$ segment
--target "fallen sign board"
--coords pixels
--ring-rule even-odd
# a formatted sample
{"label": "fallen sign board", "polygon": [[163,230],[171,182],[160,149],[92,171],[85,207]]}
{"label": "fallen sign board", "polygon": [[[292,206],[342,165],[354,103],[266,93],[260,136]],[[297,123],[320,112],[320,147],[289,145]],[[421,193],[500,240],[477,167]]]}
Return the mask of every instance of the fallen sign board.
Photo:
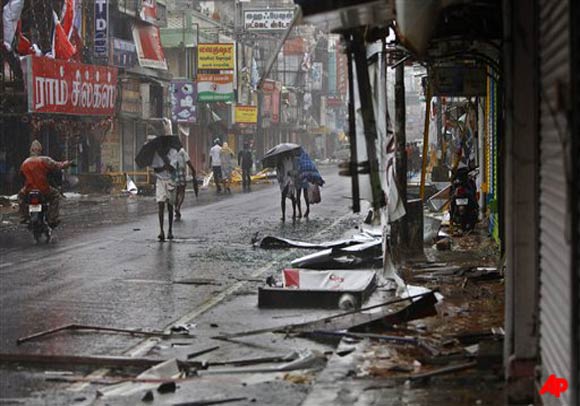
{"label": "fallen sign board", "polygon": [[372,271],[348,271],[338,270],[318,271],[298,269],[285,269],[283,273],[283,287],[272,287],[258,288],[258,307],[263,308],[337,308],[341,299],[344,295],[350,295],[350,300],[357,303],[353,307],[358,307],[367,300],[376,287],[376,273]]}

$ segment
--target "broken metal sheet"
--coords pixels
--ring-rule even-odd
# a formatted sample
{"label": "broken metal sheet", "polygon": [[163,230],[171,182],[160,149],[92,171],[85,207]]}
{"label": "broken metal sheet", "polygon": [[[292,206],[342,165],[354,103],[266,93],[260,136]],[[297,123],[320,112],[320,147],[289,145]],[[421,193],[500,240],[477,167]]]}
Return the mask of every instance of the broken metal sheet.
{"label": "broken metal sheet", "polygon": [[412,303],[406,307],[394,313],[389,314],[369,322],[356,326],[351,327],[348,331],[359,332],[366,331],[370,329],[377,329],[381,330],[388,326],[399,325],[414,320],[437,315],[435,305],[438,301],[437,296],[437,292],[428,291],[428,292],[417,294],[421,296],[414,295],[415,299],[411,299]]}
{"label": "broken metal sheet", "polygon": [[254,244],[256,246],[263,249],[299,248],[304,249],[318,249],[341,248],[374,240],[377,239],[367,234],[355,234],[352,238],[318,243],[307,242],[283,238],[269,235],[264,237]]}
{"label": "broken metal sheet", "polygon": [[371,241],[342,248],[336,248],[328,249],[296,259],[291,262],[292,266],[297,268],[320,269],[352,269],[377,266],[382,266],[382,240]]}
{"label": "broken metal sheet", "polygon": [[326,363],[326,359],[325,355],[318,351],[314,350],[308,350],[301,354],[300,357],[294,360],[278,366],[266,367],[233,368],[209,369],[197,372],[202,376],[206,375],[227,374],[261,373],[272,373],[285,372],[303,369],[314,369],[323,368]]}
{"label": "broken metal sheet", "polygon": [[315,331],[338,331],[345,330],[371,322],[392,314],[392,312],[389,306],[408,301],[424,296],[431,296],[436,301],[432,291],[430,292],[406,298],[396,298],[390,301],[374,305],[351,311],[341,313],[320,319],[303,323],[293,324],[229,334],[225,334],[221,336],[213,337],[215,339],[228,339],[255,335],[267,333],[283,333],[288,334]]}
{"label": "broken metal sheet", "polygon": [[[154,380],[163,379],[172,380],[182,378],[184,377],[182,372],[180,371],[177,359],[171,359],[160,363],[150,368],[137,376],[137,379],[141,379],[145,380],[150,379]],[[98,394],[103,397],[103,399],[115,397],[123,397],[138,394],[148,390],[155,389],[160,385],[157,383],[147,383],[125,382],[110,387],[99,389]]]}

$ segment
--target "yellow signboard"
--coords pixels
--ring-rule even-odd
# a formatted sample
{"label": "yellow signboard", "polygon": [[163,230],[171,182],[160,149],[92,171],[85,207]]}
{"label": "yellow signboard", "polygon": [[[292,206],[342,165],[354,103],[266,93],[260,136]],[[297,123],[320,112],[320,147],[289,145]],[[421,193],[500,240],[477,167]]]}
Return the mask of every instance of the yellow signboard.
{"label": "yellow signboard", "polygon": [[208,70],[233,70],[235,66],[235,44],[231,43],[225,43],[221,44],[217,43],[203,43],[198,45],[197,54],[198,65],[197,68],[201,70],[207,69]]}
{"label": "yellow signboard", "polygon": [[256,124],[258,115],[257,108],[256,106],[235,106],[235,119],[236,123],[252,124]]}

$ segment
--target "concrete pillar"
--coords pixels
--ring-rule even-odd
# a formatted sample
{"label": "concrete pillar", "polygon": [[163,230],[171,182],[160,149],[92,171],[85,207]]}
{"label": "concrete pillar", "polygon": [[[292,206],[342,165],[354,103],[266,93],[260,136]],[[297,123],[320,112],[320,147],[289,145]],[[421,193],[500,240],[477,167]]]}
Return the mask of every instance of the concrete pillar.
{"label": "concrete pillar", "polygon": [[505,209],[506,289],[504,358],[508,383],[508,402],[512,403],[533,401],[534,392],[534,367],[538,352],[537,318],[538,312],[538,205],[538,125],[537,121],[538,109],[537,60],[535,3],[527,0],[504,1],[504,60],[505,106],[505,153],[502,158],[505,166]]}

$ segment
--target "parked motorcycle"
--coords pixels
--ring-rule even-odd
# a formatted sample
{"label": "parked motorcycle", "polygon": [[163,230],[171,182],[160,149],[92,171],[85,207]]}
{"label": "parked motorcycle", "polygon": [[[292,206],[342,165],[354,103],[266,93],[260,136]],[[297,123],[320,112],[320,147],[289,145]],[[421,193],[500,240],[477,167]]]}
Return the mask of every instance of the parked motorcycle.
{"label": "parked motorcycle", "polygon": [[461,227],[463,232],[473,230],[478,219],[479,206],[477,196],[477,187],[474,179],[474,175],[470,174],[467,168],[459,168],[453,178],[451,189],[451,211],[450,215],[452,223],[456,226]]}

